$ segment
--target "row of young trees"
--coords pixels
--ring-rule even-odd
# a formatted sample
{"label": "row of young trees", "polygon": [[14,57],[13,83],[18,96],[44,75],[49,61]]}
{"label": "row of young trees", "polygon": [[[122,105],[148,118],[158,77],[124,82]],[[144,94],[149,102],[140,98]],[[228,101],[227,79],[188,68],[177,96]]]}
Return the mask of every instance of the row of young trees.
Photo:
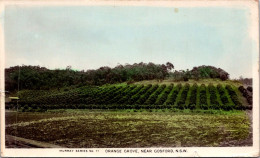
{"label": "row of young trees", "polygon": [[[246,109],[250,109],[250,106],[244,105],[241,104],[236,88],[229,85],[224,86],[220,84],[216,86],[210,83],[207,87],[205,84],[199,85],[195,84],[191,85],[187,83],[182,85],[180,84],[175,85],[171,84],[167,86],[166,84],[158,85],[143,85],[109,86],[92,88],[94,87],[81,87],[65,92],[59,92],[47,94],[43,91],[38,92],[38,96],[32,96],[35,90],[30,90],[22,91],[18,94],[20,98],[19,103],[22,107],[44,107],[47,105],[56,105],[50,108],[73,108],[72,105],[81,105],[86,104],[82,107],[91,108],[104,109],[117,108],[148,108],[152,109],[157,108],[167,108],[190,109],[192,110],[197,108],[206,110],[209,109],[218,109],[229,110],[236,109],[241,110]],[[18,104],[10,103],[15,106]]]}
{"label": "row of young trees", "polygon": [[[251,86],[248,86],[247,89],[242,86],[240,86],[239,89],[242,94],[247,100],[247,101],[251,106],[253,102],[253,98],[252,91],[253,90]],[[248,93],[252,92],[251,93],[251,94]]]}
{"label": "row of young trees", "polygon": [[36,66],[16,66],[5,69],[5,83],[7,91],[14,91],[18,89],[45,90],[54,89],[58,89],[64,87],[77,85],[78,86],[89,85],[93,85],[97,86],[107,84],[126,82],[130,83],[138,81],[147,80],[156,80],[160,81],[166,78],[171,78],[176,81],[181,80],[186,81],[190,79],[213,78],[219,78],[225,80],[229,78],[229,74],[222,69],[211,66],[203,66],[195,67],[191,70],[187,70],[173,71],[174,67],[172,63],[168,62],[165,64],[144,63],[142,62],[140,63],[119,65],[113,68],[105,66],[95,70],[79,71],[74,70],[69,66],[65,69],[59,69],[51,70],[44,67]]}

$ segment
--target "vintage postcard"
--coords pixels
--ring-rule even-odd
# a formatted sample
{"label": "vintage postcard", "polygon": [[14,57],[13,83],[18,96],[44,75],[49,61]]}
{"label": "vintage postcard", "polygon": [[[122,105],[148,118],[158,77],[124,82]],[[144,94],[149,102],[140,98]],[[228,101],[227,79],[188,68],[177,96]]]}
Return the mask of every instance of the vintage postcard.
{"label": "vintage postcard", "polygon": [[168,157],[199,157],[203,156],[226,157],[259,157],[259,21],[258,0],[221,0],[127,1],[73,1],[68,0],[48,1],[5,0],[0,2],[0,56],[1,124],[1,157]]}

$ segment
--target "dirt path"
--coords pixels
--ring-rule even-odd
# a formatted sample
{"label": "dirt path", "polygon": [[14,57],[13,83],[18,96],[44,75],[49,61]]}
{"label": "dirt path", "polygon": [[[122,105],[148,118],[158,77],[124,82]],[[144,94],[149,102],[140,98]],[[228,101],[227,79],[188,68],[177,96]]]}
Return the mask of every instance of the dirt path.
{"label": "dirt path", "polygon": [[6,138],[5,142],[6,148],[61,148],[61,146],[59,146],[47,143],[37,141],[23,138],[13,136],[9,135],[6,135],[5,140]]}

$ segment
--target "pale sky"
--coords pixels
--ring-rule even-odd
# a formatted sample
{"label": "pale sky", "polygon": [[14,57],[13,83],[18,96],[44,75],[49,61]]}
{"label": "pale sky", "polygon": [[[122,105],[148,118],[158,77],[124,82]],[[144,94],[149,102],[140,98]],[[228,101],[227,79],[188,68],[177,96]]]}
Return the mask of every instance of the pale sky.
{"label": "pale sky", "polygon": [[253,42],[249,35],[249,10],[242,8],[208,7],[209,8],[179,8],[149,7],[104,6],[60,7],[30,7],[8,6],[5,11],[5,45],[6,67],[18,65],[38,65],[46,67],[50,69],[60,68],[64,69],[66,66],[71,65],[73,69],[81,70],[94,69],[104,66],[114,67],[118,64],[130,64],[142,62],[153,62],[157,64],[163,64],[167,62],[172,62],[177,70],[184,69],[191,69],[195,66],[204,65],[210,65],[222,68],[228,72],[231,78],[237,78],[241,75],[244,77],[252,77],[252,49]]}

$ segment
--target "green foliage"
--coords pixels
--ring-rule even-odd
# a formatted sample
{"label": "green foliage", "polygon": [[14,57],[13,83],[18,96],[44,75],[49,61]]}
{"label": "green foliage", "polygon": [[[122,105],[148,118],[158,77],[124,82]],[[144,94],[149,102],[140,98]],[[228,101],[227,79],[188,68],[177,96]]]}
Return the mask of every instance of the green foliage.
{"label": "green foliage", "polygon": [[210,78],[210,74],[212,73],[212,69],[208,67],[201,67],[200,69],[199,67],[200,76],[203,78]]}
{"label": "green foliage", "polygon": [[136,88],[136,85],[132,86],[128,86],[125,88],[123,88],[119,91],[118,92],[116,96],[112,99],[107,102],[108,104],[112,104],[117,102],[124,96],[129,92],[135,88]]}
{"label": "green foliage", "polygon": [[144,104],[147,105],[153,105],[155,102],[158,96],[166,87],[166,85],[164,84],[160,86],[150,97],[146,100]]}
{"label": "green foliage", "polygon": [[214,67],[212,66],[207,66],[203,65],[198,67],[193,67],[193,69],[191,70],[187,70],[185,71],[183,70],[172,72],[169,73],[170,78],[173,78],[174,81],[187,81],[190,79],[194,79],[196,80],[208,78],[218,78],[224,81],[225,80],[229,79],[229,74],[225,71],[223,69]]}
{"label": "green foliage", "polygon": [[243,107],[240,101],[239,100],[237,95],[233,88],[229,85],[226,85],[226,88],[232,100],[236,107],[234,108],[239,109],[243,109]]}
{"label": "green foliage", "polygon": [[222,85],[218,84],[217,87],[218,93],[219,91],[221,101],[223,105],[222,104],[221,109],[227,110],[231,110],[232,109],[231,105],[228,100],[227,94],[226,94],[225,90]]}
{"label": "green foliage", "polygon": [[185,85],[181,94],[181,96],[177,103],[177,108],[182,109],[183,109],[187,106],[185,104],[187,96],[190,86],[189,84],[185,84]]}
{"label": "green foliage", "polygon": [[140,97],[136,102],[136,104],[140,104],[138,105],[143,104],[144,104],[144,102],[148,99],[151,94],[159,88],[160,87],[156,84],[157,85],[153,85],[149,90],[148,89],[146,93],[140,96]]}
{"label": "green foliage", "polygon": [[[165,64],[155,64],[151,62],[147,63],[140,62],[142,63],[119,65],[113,68],[105,66],[99,68],[95,70],[79,71],[74,70],[69,66],[65,69],[61,69],[51,70],[44,67],[36,66],[16,66],[5,69],[5,89],[9,91],[17,91],[19,82],[19,89],[22,90],[26,89],[35,90],[49,90],[55,89],[59,90],[65,87],[72,87],[70,86],[81,87],[87,85],[92,85],[99,86],[107,84],[121,83],[124,82],[131,84],[138,81],[149,80],[154,80],[161,81],[167,77],[169,77],[177,81],[188,81],[189,79],[193,79],[198,80],[204,78],[218,78],[222,80],[226,80],[229,79],[229,74],[221,68],[217,68],[212,66],[207,66],[203,65],[201,66],[195,67],[191,70],[181,70],[173,72],[174,66],[172,63],[168,62]],[[66,88],[65,91],[70,89]]]}
{"label": "green foliage", "polygon": [[155,103],[155,105],[163,105],[165,101],[166,101],[169,94],[173,88],[173,84],[172,84],[166,88],[160,97]]}
{"label": "green foliage", "polygon": [[132,96],[131,97],[128,101],[128,104],[132,104],[136,102],[141,96],[143,94],[149,89],[153,86],[150,84],[144,87],[136,94]]}
{"label": "green foliage", "polygon": [[118,101],[119,104],[123,104],[128,102],[128,98],[129,100],[133,94],[134,95],[140,91],[144,86],[145,85],[139,85],[141,86],[137,86],[137,87],[130,91],[125,95]]}
{"label": "green foliage", "polygon": [[207,99],[206,88],[206,87],[203,83],[200,87],[200,90],[199,94],[200,92],[199,99],[200,102],[199,103],[201,109],[206,110],[208,109]]}
{"label": "green foliage", "polygon": [[180,84],[178,84],[172,94],[170,94],[165,104],[168,105],[174,105],[174,104],[179,93],[182,87],[182,85]]}
{"label": "green foliage", "polygon": [[211,107],[214,109],[220,109],[219,103],[217,97],[217,91],[215,86],[212,85],[214,84],[209,84],[208,89],[209,89],[210,101]]}
{"label": "green foliage", "polygon": [[114,97],[115,93],[121,89],[124,89],[120,87],[114,87],[112,90],[112,88],[105,93],[106,94],[100,95],[100,98],[95,102],[98,104],[105,104],[111,99]]}
{"label": "green foliage", "polygon": [[191,88],[191,92],[190,96],[189,101],[188,109],[191,109],[192,110],[196,108],[197,97],[197,93],[198,85],[197,84],[193,84],[193,86]]}
{"label": "green foliage", "polygon": [[164,64],[145,63],[141,62],[141,63],[128,64],[124,65],[119,65],[113,68],[107,67],[101,67],[95,70],[81,71],[72,70],[70,66],[64,70],[58,69],[54,70],[50,70],[44,67],[36,66],[18,66],[12,67],[5,69],[5,80],[6,90],[11,91],[16,91],[19,83],[19,89],[27,89],[34,90],[38,89],[44,90],[55,89],[59,89],[64,87],[76,85],[76,86],[91,85],[98,85],[98,86],[106,84],[118,83],[127,82],[132,83],[136,81],[149,80],[157,79],[158,80],[162,80],[169,75],[168,72],[174,68],[173,63],[167,62],[165,66]]}
{"label": "green foliage", "polygon": [[22,111],[38,111],[50,109],[169,109],[174,108],[195,110],[193,109],[212,110],[212,109],[219,110],[234,110],[232,109],[242,110],[247,108],[240,103],[239,98],[234,88],[229,85],[225,86],[225,89],[221,84],[217,85],[217,89],[212,83],[208,87],[204,84],[200,85],[194,84],[191,87],[187,82],[183,87],[181,83],[173,87],[173,84],[166,86],[165,84],[161,85],[150,85],[109,85],[97,87],[84,86],[66,91],[53,91],[53,92],[41,90],[27,90],[19,92],[19,97],[20,99],[17,107],[16,104],[12,103],[6,105],[7,109],[18,108]]}

